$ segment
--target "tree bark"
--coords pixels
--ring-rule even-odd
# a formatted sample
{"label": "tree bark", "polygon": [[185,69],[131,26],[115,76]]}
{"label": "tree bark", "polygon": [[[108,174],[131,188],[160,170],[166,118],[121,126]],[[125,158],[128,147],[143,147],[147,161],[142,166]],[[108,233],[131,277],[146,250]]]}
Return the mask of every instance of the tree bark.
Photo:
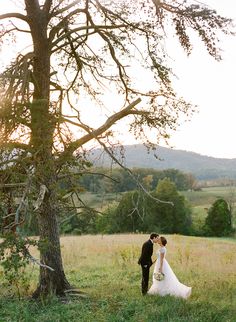
{"label": "tree bark", "polygon": [[35,164],[35,176],[36,174],[37,185],[43,184],[48,188],[38,212],[38,223],[40,239],[40,261],[53,269],[53,271],[47,268],[40,267],[39,285],[33,295],[33,298],[44,296],[49,294],[64,295],[64,291],[70,288],[70,285],[65,276],[62,261],[60,245],[60,241],[59,228],[57,219],[58,213],[56,190],[57,181],[54,166],[53,157],[48,151],[42,150],[37,156],[37,160]]}
{"label": "tree bark", "polygon": [[38,222],[40,238],[40,259],[42,263],[52,268],[52,270],[40,266],[39,285],[33,294],[33,298],[44,296],[51,294],[63,295],[65,290],[71,287],[65,276],[62,261],[59,230],[57,219],[58,212],[56,190],[57,180],[54,157],[52,152],[53,144],[53,137],[56,123],[50,109],[50,60],[51,54],[50,43],[47,35],[48,13],[49,9],[45,10],[40,9],[38,0],[25,0],[26,7],[34,48],[33,79],[34,88],[33,97],[33,101],[30,108],[31,116],[31,146],[34,162],[35,182],[39,192],[41,184],[48,188],[38,212]]}
{"label": "tree bark", "polygon": [[40,271],[39,284],[37,288],[33,294],[33,298],[37,298],[42,296],[46,296],[49,294],[64,295],[64,291],[70,288],[70,285],[65,276],[62,261],[60,245],[59,233],[57,219],[57,213],[55,207],[52,203],[54,198],[53,199],[51,192],[46,196],[46,200],[44,201],[39,213],[38,220],[40,233],[41,249],[41,254],[40,259],[42,263],[47,265],[51,267],[54,271],[49,270],[48,268],[40,267]]}

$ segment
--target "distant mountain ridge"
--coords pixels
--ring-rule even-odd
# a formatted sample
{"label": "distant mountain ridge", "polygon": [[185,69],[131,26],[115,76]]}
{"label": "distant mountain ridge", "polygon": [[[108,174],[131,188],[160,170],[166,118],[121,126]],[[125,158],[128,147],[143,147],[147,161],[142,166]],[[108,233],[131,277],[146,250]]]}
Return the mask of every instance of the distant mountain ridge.
{"label": "distant mountain ridge", "polygon": [[[144,168],[163,169],[174,168],[182,171],[191,173],[199,179],[204,179],[229,178],[236,179],[236,158],[232,159],[222,158],[216,158],[203,155],[194,152],[179,150],[158,146],[156,150],[148,152],[146,148],[143,145],[139,144],[137,145],[124,145],[124,159],[122,159],[118,148],[115,152],[116,157],[123,162],[124,165],[130,168]],[[96,149],[90,154],[89,159],[97,166],[110,167],[112,162],[110,157],[100,149]]]}

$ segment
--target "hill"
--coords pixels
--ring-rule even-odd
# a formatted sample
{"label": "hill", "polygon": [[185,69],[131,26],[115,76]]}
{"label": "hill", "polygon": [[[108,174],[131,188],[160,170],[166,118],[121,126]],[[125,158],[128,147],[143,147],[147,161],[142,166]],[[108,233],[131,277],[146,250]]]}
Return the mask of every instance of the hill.
{"label": "hill", "polygon": [[[141,145],[128,145],[124,146],[124,150],[121,156],[119,147],[115,150],[115,154],[118,159],[121,160],[124,165],[130,168],[138,167],[139,168],[144,168],[163,169],[174,168],[185,172],[189,172],[195,175],[199,179],[206,180],[220,178],[227,178],[236,179],[236,159],[216,158],[203,155],[193,152],[162,147],[158,145],[157,150],[148,152],[144,146],[140,144]],[[104,152],[100,149],[96,149],[90,154],[89,158],[96,166],[109,167],[111,166],[112,162],[111,158]]]}

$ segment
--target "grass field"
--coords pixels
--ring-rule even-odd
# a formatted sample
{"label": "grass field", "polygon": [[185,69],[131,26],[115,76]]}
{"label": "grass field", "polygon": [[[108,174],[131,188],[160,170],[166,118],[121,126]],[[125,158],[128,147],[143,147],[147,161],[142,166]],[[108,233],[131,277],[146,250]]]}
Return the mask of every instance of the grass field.
{"label": "grass field", "polygon": [[[232,200],[236,203],[236,192],[235,188],[229,187],[212,187],[208,188],[204,188],[200,191],[182,191],[180,192],[189,202],[193,207],[197,207],[201,206],[202,208],[206,207],[206,208],[210,206],[216,199],[220,197],[226,199],[227,201]],[[105,205],[113,201],[115,202],[119,202],[121,198],[124,193],[107,193],[97,194],[89,192],[86,192],[81,195],[82,200],[91,207],[94,207],[100,209]]]}
{"label": "grass field", "polygon": [[167,236],[168,242],[168,248],[167,259],[181,282],[193,287],[192,296],[187,301],[169,296],[165,297],[151,296],[143,297],[140,293],[140,283],[141,273],[137,261],[142,243],[147,239],[147,235],[128,234],[130,235],[79,236],[61,237],[64,265],[66,274],[71,283],[82,291],[86,293],[86,297],[71,297],[67,303],[63,303],[59,300],[53,297],[45,302],[41,301],[35,302],[26,299],[36,286],[37,280],[38,268],[30,266],[28,272],[31,282],[30,289],[24,294],[22,287],[23,299],[19,300],[12,296],[12,292],[4,282],[5,277],[1,276],[0,304],[0,322],[30,321],[55,322],[61,321],[102,322],[119,322],[123,321],[146,322],[236,322],[236,240],[189,237],[174,235]]}
{"label": "grass field", "polygon": [[210,187],[208,188],[204,188],[203,187],[201,191],[185,191],[181,192],[190,203],[193,206],[208,206],[213,203],[216,199],[217,198],[225,198],[226,200],[233,199],[235,203],[236,202],[236,198],[235,187]]}
{"label": "grass field", "polygon": [[[204,207],[208,207],[219,197],[225,198],[226,200],[233,199],[236,204],[236,187],[210,187],[208,188],[204,188],[200,191],[181,191],[180,193],[185,196],[185,197],[193,207],[199,206]],[[97,194],[89,192],[84,192],[81,196],[84,202],[90,206],[97,208],[101,208],[108,203],[112,201],[118,202],[121,198],[123,193],[107,193]]]}
{"label": "grass field", "polygon": [[235,209],[236,201],[236,196],[235,187],[212,187],[208,188],[204,188],[200,191],[185,191],[180,194],[184,195],[192,207],[192,217],[193,227],[195,232],[201,232],[206,218],[208,209],[209,209],[217,198],[224,198],[228,202],[230,202],[233,206],[233,219],[232,217],[234,227],[236,227],[236,213]]}

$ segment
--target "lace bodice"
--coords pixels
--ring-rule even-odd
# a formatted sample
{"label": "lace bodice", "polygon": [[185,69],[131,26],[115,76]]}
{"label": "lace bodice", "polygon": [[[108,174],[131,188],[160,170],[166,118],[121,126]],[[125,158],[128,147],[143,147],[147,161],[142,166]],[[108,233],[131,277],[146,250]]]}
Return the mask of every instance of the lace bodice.
{"label": "lace bodice", "polygon": [[167,251],[165,247],[164,246],[160,248],[157,252],[157,256],[159,259],[160,255],[160,254],[164,254],[164,257]]}

